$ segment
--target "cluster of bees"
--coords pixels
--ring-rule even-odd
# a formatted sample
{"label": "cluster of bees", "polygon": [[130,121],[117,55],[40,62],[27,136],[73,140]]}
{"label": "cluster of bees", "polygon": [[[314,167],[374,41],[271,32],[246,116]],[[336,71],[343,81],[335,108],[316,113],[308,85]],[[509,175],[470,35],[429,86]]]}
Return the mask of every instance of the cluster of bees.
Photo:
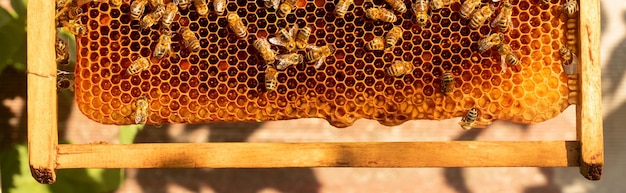
{"label": "cluster of bees", "polygon": [[[86,27],[80,24],[79,20],[79,16],[83,14],[83,10],[77,6],[79,2],[63,0],[57,0],[56,3],[55,25],[59,32],[64,32],[75,35],[84,35],[87,31]],[[59,68],[66,68],[70,67],[70,46],[67,38],[63,39],[58,35],[55,42],[56,63]],[[62,70],[57,70],[57,94],[64,90],[74,91],[73,73]]]}
{"label": "cluster of bees", "polygon": [[[490,34],[478,41],[478,51],[482,53],[490,49],[495,46],[499,55],[501,56],[501,63],[502,73],[506,72],[507,67],[507,63],[514,66],[519,65],[520,61],[518,56],[513,52],[511,47],[506,43],[504,41],[504,33],[508,32],[512,27],[511,15],[513,6],[506,0],[504,0],[500,9],[499,13],[491,23],[490,27],[499,29],[499,32]],[[470,19],[470,27],[473,29],[477,29],[487,21],[497,9],[492,5],[487,5],[475,10],[477,6],[481,5],[481,0],[467,0],[462,4],[461,11],[461,16],[467,19]],[[463,129],[470,129],[474,126],[475,122],[479,115],[478,108],[472,107],[459,123]],[[559,51],[563,60],[563,64],[564,68],[576,66],[577,60],[576,55],[565,46],[562,46]],[[577,12],[579,8],[576,0],[567,0],[562,6],[562,12],[568,16],[572,16]],[[542,4],[548,4],[550,0],[542,0]],[[566,73],[571,74],[576,72],[566,70]],[[499,0],[493,0],[493,2],[499,2]],[[444,82],[446,78],[446,75],[444,75]]]}
{"label": "cluster of bees", "polygon": [[[284,70],[289,66],[298,64],[307,61],[310,63],[316,63],[315,69],[319,69],[323,63],[324,59],[334,53],[334,48],[328,45],[324,46],[315,46],[307,44],[311,32],[311,28],[307,26],[300,29],[293,27],[286,27],[279,30],[273,37],[267,38],[258,38],[253,42],[253,46],[260,54],[267,66],[265,73],[265,84],[266,90],[270,91],[275,89],[277,85],[278,70]],[[281,2],[281,0],[264,0],[265,6],[275,9],[278,17],[284,17],[295,9],[296,0],[285,0]],[[238,29],[245,29],[236,14],[232,14],[232,18],[228,17],[229,26],[234,32]],[[285,52],[281,54],[280,52],[271,48],[271,43],[284,48]],[[296,52],[304,49],[308,51],[303,55]],[[240,34],[239,38],[245,36],[245,34]]]}
{"label": "cluster of bees", "polygon": [[[507,67],[507,63],[513,66],[519,65],[520,59],[508,44],[504,42],[504,33],[508,32],[512,27],[511,17],[513,12],[513,5],[508,2],[508,0],[504,0],[501,4],[500,9],[494,20],[490,23],[490,27],[497,28],[499,32],[490,34],[484,37],[478,41],[478,51],[483,53],[495,46],[499,55],[501,56],[501,63],[502,73],[506,72]],[[460,15],[465,19],[468,19],[470,28],[477,29],[487,22],[498,9],[492,4],[485,4],[480,0],[467,0],[462,3]],[[424,27],[430,18],[429,10],[437,10],[452,4],[455,0],[413,0],[411,6],[417,23],[420,27]],[[374,7],[366,10],[366,17],[375,20],[392,23],[396,22],[397,18],[393,11],[403,14],[407,12],[407,7],[402,0],[385,0],[393,10],[386,9],[381,7]],[[399,27],[395,26],[387,33],[386,37],[375,37],[365,45],[365,50],[388,50],[391,46],[395,45],[398,38],[402,31]],[[412,71],[414,67],[410,62],[402,61],[396,61],[384,71],[390,76],[401,76]],[[469,129],[474,126],[479,115],[478,108],[472,107],[459,123],[463,129]],[[450,72],[443,72],[441,82],[442,87],[440,91],[446,96],[454,90],[454,78]],[[563,60],[563,66],[576,66],[577,57],[564,45],[559,51]],[[570,16],[576,13],[579,9],[576,0],[568,0],[562,6],[562,12]],[[347,7],[341,3],[352,3],[352,0],[340,0],[337,6],[337,15],[345,15],[345,13],[339,13],[347,10]],[[550,0],[542,0],[542,3],[548,4]],[[498,3],[501,0],[491,0]]]}
{"label": "cluster of bees", "polygon": [[[312,30],[307,26],[300,28],[288,26],[279,30],[270,37],[257,37],[252,44],[266,63],[265,78],[265,88],[269,91],[276,89],[278,72],[284,70],[290,66],[306,62],[315,64],[314,68],[319,70],[325,58],[330,56],[334,53],[334,49],[331,45],[319,46],[309,45],[308,40]],[[177,32],[171,31],[170,25],[178,14],[178,10],[187,10],[192,4],[199,15],[208,15],[208,9],[207,0],[177,0],[167,3],[162,0],[135,0],[130,4],[131,19],[140,21],[139,25],[142,30],[151,30],[154,25],[160,24],[161,35],[152,53],[153,58],[160,59],[171,54],[172,35],[179,34],[182,38],[182,42],[186,48],[193,52],[197,52],[200,48],[198,38],[189,28],[183,27]],[[480,28],[494,13],[499,12],[489,27],[497,28],[498,32],[487,35],[478,41],[478,51],[482,53],[496,47],[502,61],[502,72],[506,71],[507,63],[514,66],[520,64],[520,59],[508,44],[504,42],[504,34],[512,28],[511,18],[513,7],[507,0],[503,0],[498,10],[493,4],[484,3],[480,0],[467,0],[462,3],[460,14],[464,19],[468,19],[470,28],[475,29]],[[57,0],[57,27],[76,35],[84,35],[87,29],[76,19],[83,13],[79,6],[94,0],[77,0],[69,2],[65,0]],[[407,6],[402,0],[384,0],[392,9],[388,9],[378,6],[366,9],[365,16],[371,20],[392,23],[397,21],[396,13],[404,14],[408,11]],[[424,28],[430,18],[429,10],[438,10],[459,0],[413,0],[411,6],[417,25]],[[374,37],[363,46],[366,51],[390,51],[397,43],[402,35],[403,31],[401,27],[395,26],[383,36]],[[222,16],[226,13],[228,27],[239,39],[248,37],[247,28],[238,14],[226,12],[226,0],[213,0],[213,6],[217,15]],[[295,9],[296,0],[262,0],[266,6],[275,10],[278,17],[284,17]],[[384,69],[387,76],[400,77],[413,71],[415,67],[410,61],[397,60]],[[135,111],[135,124],[145,124],[147,120],[149,99],[145,97],[140,97],[133,103]],[[134,75],[148,68],[152,62],[150,58],[140,57],[135,59],[125,72],[130,75]],[[461,120],[460,124],[463,129],[471,129],[480,115],[477,107],[472,107]],[[441,80],[441,91],[446,97],[454,90],[455,82],[451,72],[443,72]],[[350,8],[354,4],[354,0],[339,0],[335,7],[335,15],[340,18],[345,16]],[[57,63],[62,63],[68,59],[66,42],[57,41]],[[559,50],[565,65],[571,65],[576,63],[576,56],[565,46]],[[576,0],[568,0],[562,6],[564,14],[573,15],[579,10]],[[114,6],[122,5],[122,0],[96,0],[105,1]],[[152,12],[146,13],[146,6],[150,6]],[[74,85],[65,81],[62,85]],[[273,44],[281,49],[272,49]],[[304,54],[297,53],[300,50],[305,50]],[[543,0],[543,3],[549,3],[549,0]],[[501,0],[491,0],[496,3]]]}

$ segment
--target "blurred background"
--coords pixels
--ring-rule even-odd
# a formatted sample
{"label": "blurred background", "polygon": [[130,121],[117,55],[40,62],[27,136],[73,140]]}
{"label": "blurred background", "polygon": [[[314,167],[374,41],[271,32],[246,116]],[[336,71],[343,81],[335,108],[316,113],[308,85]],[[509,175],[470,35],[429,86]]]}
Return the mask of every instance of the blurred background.
{"label": "blurred background", "polygon": [[[623,118],[626,114],[626,80],[621,79],[626,71],[626,12],[626,1],[616,0],[602,0],[602,30],[601,49],[605,151],[605,166],[601,181],[588,181],[579,174],[579,168],[337,168],[255,169],[75,169],[58,171],[58,181],[52,185],[38,185],[31,176],[28,166],[26,142],[26,78],[25,69],[26,57],[25,0],[0,0],[0,78],[0,162],[2,192],[120,192],[235,192],[239,193],[270,192],[448,192],[468,193],[473,192],[520,192],[573,193],[592,192],[605,193],[622,191],[621,180],[626,179],[626,144],[619,140],[626,138],[626,130],[620,129],[626,122]],[[387,127],[370,120],[359,120],[352,127],[337,129],[320,119],[307,119],[258,123],[217,123],[194,125],[164,125],[159,127],[149,126],[143,129],[103,125],[93,122],[81,114],[73,101],[73,92],[61,92],[59,96],[59,138],[62,143],[88,143],[99,141],[115,143],[188,142],[351,142],[440,141],[463,140],[575,140],[575,110],[573,106],[556,118],[536,125],[521,125],[498,120],[489,128],[464,131],[457,126],[458,120],[432,121],[411,121],[395,127]]]}

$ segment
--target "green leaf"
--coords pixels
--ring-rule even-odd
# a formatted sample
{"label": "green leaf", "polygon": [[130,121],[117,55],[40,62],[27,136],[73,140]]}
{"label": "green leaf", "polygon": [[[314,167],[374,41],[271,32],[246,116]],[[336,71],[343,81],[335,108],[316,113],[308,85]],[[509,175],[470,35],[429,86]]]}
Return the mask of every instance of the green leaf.
{"label": "green leaf", "polygon": [[132,144],[136,135],[139,130],[143,129],[144,125],[128,125],[124,126],[120,126],[120,132],[119,134],[120,144]]}
{"label": "green leaf", "polygon": [[14,188],[15,186],[13,175],[19,175],[24,172],[20,171],[19,153],[17,148],[8,148],[1,151],[0,154],[0,165],[2,184],[2,192],[8,192],[8,190]]}
{"label": "green leaf", "polygon": [[26,0],[11,0],[11,5],[13,9],[14,9],[18,16],[18,19],[26,21],[25,20],[27,11],[26,4]]}
{"label": "green leaf", "polygon": [[[2,42],[2,45],[8,45],[6,46],[0,46],[0,73],[8,65],[17,65],[16,68],[21,69],[25,69],[26,59],[26,34],[24,26],[13,20],[15,22],[11,22],[0,28],[0,42]],[[14,64],[19,63],[21,64]]]}
{"label": "green leaf", "polygon": [[12,15],[6,10],[2,7],[0,7],[0,28],[1,28],[11,22],[15,19],[13,15]]}
{"label": "green leaf", "polygon": [[122,169],[69,169],[57,170],[57,179],[55,183],[51,185],[38,184],[31,175],[28,160],[28,152],[26,144],[19,144],[11,148],[8,148],[0,152],[2,158],[1,162],[2,176],[2,192],[21,193],[50,193],[54,192],[63,193],[78,193],[89,192],[98,193],[111,192],[118,188],[121,183],[122,175]]}
{"label": "green leaf", "polygon": [[27,55],[26,42],[25,42],[21,44],[17,50],[17,52],[13,55],[12,60],[13,64],[12,65],[15,69],[22,72],[26,72],[27,65]]}

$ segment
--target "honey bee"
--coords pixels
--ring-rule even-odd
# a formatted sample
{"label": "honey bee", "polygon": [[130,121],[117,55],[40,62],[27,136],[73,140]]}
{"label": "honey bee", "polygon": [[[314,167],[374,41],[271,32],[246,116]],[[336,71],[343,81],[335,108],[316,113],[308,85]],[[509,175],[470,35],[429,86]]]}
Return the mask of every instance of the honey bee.
{"label": "honey bee", "polygon": [[126,74],[132,75],[136,74],[142,71],[147,69],[149,67],[150,63],[149,59],[144,57],[140,57],[140,58],[134,61],[129,67],[126,72],[128,73]]}
{"label": "honey bee", "polygon": [[157,23],[161,19],[161,15],[155,12],[145,15],[142,19],[141,18],[140,25],[142,29],[147,29],[151,27]]}
{"label": "honey bee", "polygon": [[153,57],[160,58],[161,58],[166,55],[170,55],[169,54],[171,51],[171,43],[172,43],[170,35],[171,34],[165,33],[160,35],[159,41],[155,47],[153,53]]}
{"label": "honey bee", "polygon": [[226,0],[214,0],[213,2],[213,6],[217,15],[223,15],[225,11],[226,7]]}
{"label": "honey bee", "polygon": [[367,17],[373,20],[379,20],[384,22],[388,22],[392,23],[397,21],[397,18],[395,14],[391,11],[387,9],[383,8],[380,8],[374,7],[367,10],[366,11],[366,17]]}
{"label": "honey bee", "polygon": [[392,65],[386,68],[385,69],[386,74],[390,76],[398,77],[402,76],[407,73],[410,73],[414,68],[414,67],[411,62],[403,61],[396,60]]}
{"label": "honey bee", "polygon": [[178,8],[175,4],[171,3],[169,3],[165,6],[165,10],[162,16],[161,23],[164,28],[169,29],[170,24],[172,23],[176,16],[178,12]]}
{"label": "honey bee", "polygon": [[154,8],[161,6],[165,4],[164,1],[165,0],[149,0],[150,5]]}
{"label": "honey bee", "polygon": [[329,56],[335,51],[334,48],[328,45],[319,47],[318,47],[310,45],[306,47],[310,50],[305,54],[305,59],[311,63],[317,61],[316,66],[315,64],[315,69],[319,69],[323,63],[324,59]]}
{"label": "honey bee", "polygon": [[566,13],[569,16],[573,16],[579,9],[578,5],[576,0],[567,0],[566,3],[565,2],[562,6],[565,14]]}
{"label": "honey bee", "polygon": [[201,15],[207,15],[208,13],[208,7],[207,0],[193,0],[193,4],[196,8],[197,13]]}
{"label": "honey bee", "polygon": [[309,26],[305,26],[304,28],[298,30],[298,31],[295,38],[296,47],[299,49],[302,49],[306,47],[307,45],[308,40],[311,33],[311,29]]}
{"label": "honey bee", "polygon": [[272,50],[270,45],[266,38],[260,38],[256,40],[255,40],[253,44],[253,45],[257,50],[263,58],[266,64],[269,64],[267,65],[274,63],[276,58],[276,52],[273,50]]}
{"label": "honey bee", "polygon": [[490,4],[491,5],[481,7],[480,9],[473,13],[470,22],[470,26],[472,29],[476,29],[480,27],[488,19],[489,19],[495,10],[495,8],[494,6]]}
{"label": "honey bee", "polygon": [[464,130],[468,130],[472,128],[475,123],[475,122],[478,117],[478,110],[474,107],[472,107],[468,112],[466,116],[461,119],[461,123],[460,121],[459,124]]}
{"label": "honey bee", "polygon": [[85,35],[87,30],[86,31],[86,27],[78,23],[78,20],[72,20],[68,22],[66,21],[62,21],[63,29],[63,30],[75,35]]}
{"label": "honey bee", "polygon": [[123,1],[122,3],[122,0],[110,0],[109,2],[114,6],[118,6],[122,5]]}
{"label": "honey bee", "polygon": [[429,6],[428,0],[416,0],[413,4],[412,8],[414,13],[417,20],[417,24],[420,26],[425,26],[427,22],[430,17],[428,14]]}
{"label": "honey bee", "polygon": [[488,50],[495,45],[497,45],[501,43],[503,39],[503,34],[501,33],[492,33],[486,37],[479,40],[478,43],[478,51],[482,53]]}
{"label": "honey bee", "polygon": [[395,46],[397,42],[401,37],[403,32],[401,28],[397,26],[395,26],[386,34],[385,38],[386,46],[386,50],[390,50],[393,46]]}
{"label": "honey bee", "polygon": [[145,10],[145,7],[148,2],[148,0],[136,0],[132,2],[130,7],[131,13],[131,18],[134,20],[140,19]]}
{"label": "honey bee", "polygon": [[381,37],[375,37],[371,40],[364,46],[366,50],[370,51],[379,50],[384,50],[385,48],[385,40]]}
{"label": "honey bee", "polygon": [[[276,45],[282,46],[286,48],[288,52],[291,52],[295,50],[296,46],[296,41],[295,41],[297,29],[294,27],[291,28],[287,27],[281,29],[277,32],[276,37],[269,38],[268,41],[273,44]],[[308,41],[308,36],[307,39]]]}
{"label": "honey bee", "polygon": [[480,4],[481,4],[481,0],[467,0],[462,4],[461,11],[461,16],[464,18],[469,19],[470,15],[474,12],[475,8]]}
{"label": "honey bee", "polygon": [[442,76],[442,80],[441,87],[442,85],[441,92],[446,96],[453,91],[455,85],[453,76],[452,75],[450,72],[445,72]]}
{"label": "honey bee", "polygon": [[56,9],[60,9],[64,7],[71,1],[69,0],[56,0]]}
{"label": "honey bee", "polygon": [[268,7],[272,8],[276,10],[278,9],[281,2],[280,0],[264,0],[264,3],[266,7]]}
{"label": "honey bee", "polygon": [[453,3],[453,0],[431,0],[430,4],[430,8],[433,10],[437,10],[449,5]]}
{"label": "honey bee", "polygon": [[278,8],[277,15],[280,17],[284,17],[292,12],[295,7],[296,3],[296,0],[283,0],[283,1],[279,6],[279,10]]}
{"label": "honey bee", "polygon": [[563,64],[564,69],[567,74],[575,74],[576,72],[576,67],[578,63],[578,59],[576,55],[569,49],[565,46],[564,46],[559,50],[562,60],[563,58],[562,66]]}
{"label": "honey bee", "polygon": [[190,29],[186,28],[185,27],[182,31],[182,37],[186,47],[188,47],[191,51],[196,52],[201,48],[199,41],[195,35]]}
{"label": "honey bee", "polygon": [[350,6],[354,4],[354,0],[339,0],[339,1],[336,6],[335,12],[337,17],[341,18],[345,16],[347,13]]}
{"label": "honey bee", "polygon": [[70,63],[69,62],[69,47],[68,47],[66,42],[59,38],[56,38],[55,48],[56,56],[56,62],[58,65],[62,65]]}
{"label": "honey bee", "polygon": [[60,75],[62,76],[57,76],[57,94],[63,91],[63,90],[67,90],[74,91],[74,79],[71,77],[64,75]]}
{"label": "honey bee", "polygon": [[247,30],[243,23],[243,22],[239,16],[235,13],[228,13],[226,17],[227,17],[227,19],[229,26],[234,33],[239,37],[244,38],[246,35],[247,37]]}
{"label": "honey bee", "polygon": [[276,57],[278,61],[278,64],[276,65],[276,69],[281,70],[283,70],[292,65],[294,65],[302,62],[303,60],[303,56],[300,54],[294,53],[290,53],[292,54],[285,54],[279,55]]}
{"label": "honey bee", "polygon": [[507,1],[505,1],[502,8],[500,9],[500,13],[498,14],[494,20],[491,25],[491,27],[495,27],[498,26],[500,31],[500,32],[504,32],[508,30],[512,24],[511,18],[512,12],[512,5]]}
{"label": "honey bee", "polygon": [[267,91],[275,90],[278,82],[277,77],[278,77],[278,73],[276,69],[273,67],[269,65],[268,65],[265,72],[265,86]]}
{"label": "honey bee", "polygon": [[404,4],[403,0],[385,0],[392,8],[393,10],[398,12],[401,13],[406,13],[407,9],[406,5]]}
{"label": "honey bee", "polygon": [[166,6],[164,4],[160,4],[156,6],[154,10],[151,14],[156,15],[160,18],[164,15],[166,10]]}
{"label": "honey bee", "polygon": [[502,72],[506,72],[506,63],[510,63],[512,65],[517,65],[521,62],[520,61],[518,58],[513,52],[511,48],[508,44],[504,44],[502,43],[498,45],[498,53],[500,54],[501,58]]}
{"label": "honey bee", "polygon": [[190,5],[190,0],[173,0],[173,3],[177,5],[181,10],[187,10]]}
{"label": "honey bee", "polygon": [[69,19],[72,20],[76,19],[78,17],[83,14],[83,12],[82,8],[78,7],[70,7],[67,12],[68,16]]}
{"label": "honey bee", "polygon": [[145,97],[139,97],[135,102],[135,124],[144,124],[147,122],[148,114],[149,100]]}

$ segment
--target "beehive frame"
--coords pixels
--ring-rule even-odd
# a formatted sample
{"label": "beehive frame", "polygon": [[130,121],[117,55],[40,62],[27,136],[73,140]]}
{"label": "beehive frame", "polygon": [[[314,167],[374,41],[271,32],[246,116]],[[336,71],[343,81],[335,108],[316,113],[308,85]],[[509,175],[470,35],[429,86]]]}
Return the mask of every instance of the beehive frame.
{"label": "beehive frame", "polygon": [[581,0],[579,26],[578,34],[579,40],[578,48],[581,61],[578,67],[580,71],[577,80],[578,92],[576,104],[577,126],[577,141],[550,141],[480,142],[476,141],[456,142],[388,142],[372,143],[368,142],[350,143],[214,143],[192,144],[142,144],[120,145],[96,144],[58,144],[56,93],[56,71],[54,47],[55,38],[54,17],[54,1],[33,0],[28,3],[28,119],[29,155],[31,171],[35,179],[41,183],[53,183],[56,178],[55,170],[70,168],[262,168],[289,167],[502,167],[506,166],[527,167],[580,167],[581,174],[592,181],[600,179],[604,161],[603,148],[600,84],[599,38],[600,32],[600,5],[598,0]]}

